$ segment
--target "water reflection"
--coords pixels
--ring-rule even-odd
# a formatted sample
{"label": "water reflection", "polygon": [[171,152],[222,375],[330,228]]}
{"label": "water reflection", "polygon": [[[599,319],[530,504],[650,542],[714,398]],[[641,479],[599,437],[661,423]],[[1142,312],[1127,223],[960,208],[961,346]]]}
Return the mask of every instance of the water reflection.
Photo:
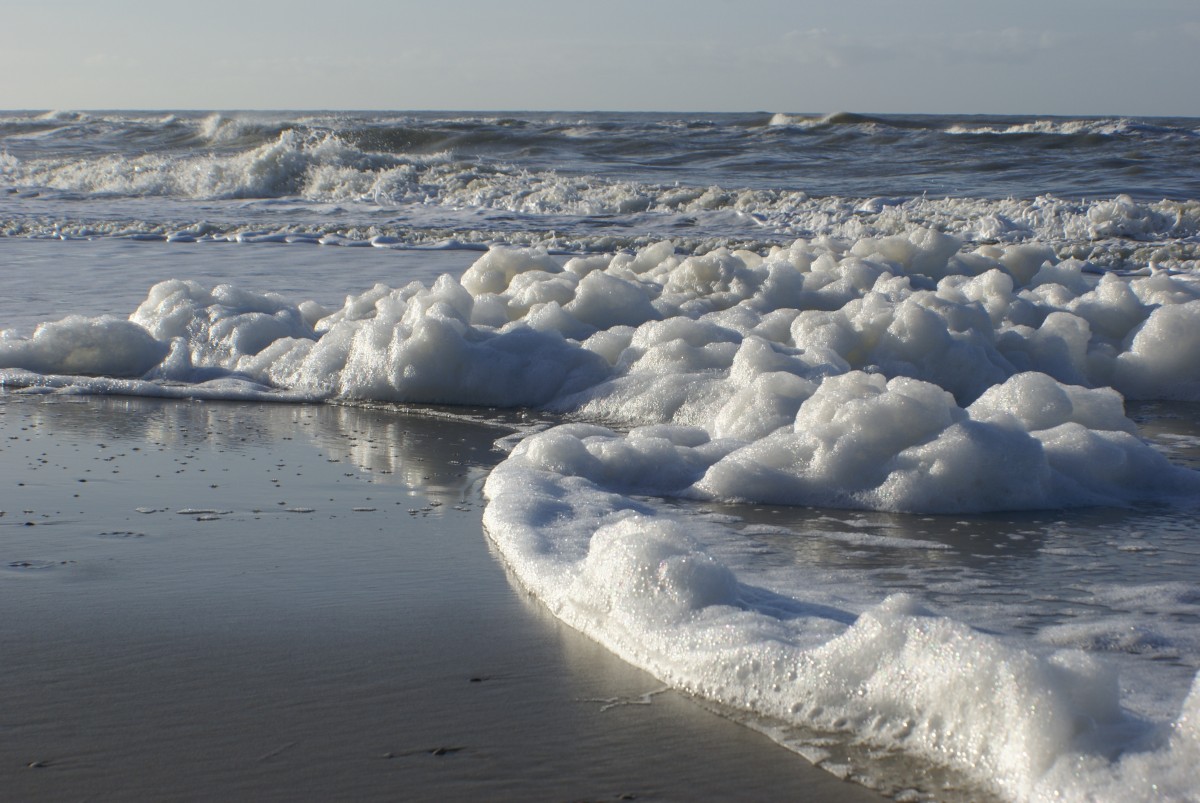
{"label": "water reflection", "polygon": [[0,394],[0,410],[21,416],[21,431],[64,434],[86,442],[94,440],[99,448],[121,445],[147,446],[186,454],[198,450],[221,453],[234,453],[304,440],[316,447],[320,458],[332,463],[344,463],[358,472],[371,474],[373,482],[398,485],[444,501],[458,501],[478,486],[482,476],[503,457],[492,445],[511,430],[460,419],[439,418],[404,410],[325,405],[291,405],[243,402],[181,401],[136,397],[25,396],[17,394]]}

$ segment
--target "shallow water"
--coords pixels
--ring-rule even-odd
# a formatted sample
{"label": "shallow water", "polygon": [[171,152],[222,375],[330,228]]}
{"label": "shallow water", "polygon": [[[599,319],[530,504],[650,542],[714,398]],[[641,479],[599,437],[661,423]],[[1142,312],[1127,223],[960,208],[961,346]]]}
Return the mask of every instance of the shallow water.
{"label": "shallow water", "polygon": [[[915,594],[933,611],[963,619],[988,632],[1032,638],[1035,642],[1105,654],[1130,678],[1128,705],[1151,717],[1166,717],[1177,711],[1200,668],[1200,599],[1196,588],[1200,555],[1196,540],[1195,509],[1159,506],[977,515],[936,516],[760,506],[704,506],[717,517],[732,516],[743,539],[714,549],[732,567],[750,567],[767,582],[777,573],[781,590],[797,592],[782,580],[802,566],[805,577],[815,577],[841,605],[864,608],[882,596],[895,593]],[[1154,688],[1131,680],[1152,673],[1162,685]]]}

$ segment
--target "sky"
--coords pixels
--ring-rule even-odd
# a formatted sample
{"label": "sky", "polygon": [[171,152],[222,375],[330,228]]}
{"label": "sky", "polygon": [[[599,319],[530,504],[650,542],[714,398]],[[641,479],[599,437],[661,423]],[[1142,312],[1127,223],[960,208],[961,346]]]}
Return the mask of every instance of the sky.
{"label": "sky", "polygon": [[207,0],[203,3],[168,0],[0,0],[0,109],[272,109],[737,111],[1200,116],[1200,2],[1193,0],[595,0],[423,0]]}

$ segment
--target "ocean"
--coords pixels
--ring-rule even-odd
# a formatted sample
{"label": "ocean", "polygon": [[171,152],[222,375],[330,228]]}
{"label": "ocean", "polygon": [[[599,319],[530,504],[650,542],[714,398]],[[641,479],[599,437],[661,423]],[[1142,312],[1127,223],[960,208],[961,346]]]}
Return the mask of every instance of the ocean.
{"label": "ocean", "polygon": [[557,617],[622,658],[839,775],[908,799],[1200,799],[1200,553],[1195,522],[1200,498],[1200,119],[1164,119],[745,114],[254,112],[0,112],[0,386],[4,393],[359,405],[518,424],[486,481],[482,531],[517,585]]}

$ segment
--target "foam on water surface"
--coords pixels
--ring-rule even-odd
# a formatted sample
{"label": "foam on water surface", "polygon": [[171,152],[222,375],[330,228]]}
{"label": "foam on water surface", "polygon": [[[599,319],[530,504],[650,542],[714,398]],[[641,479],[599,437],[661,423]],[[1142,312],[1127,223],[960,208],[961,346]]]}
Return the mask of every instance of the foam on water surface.
{"label": "foam on water surface", "polygon": [[[956,769],[1008,798],[1147,796],[1146,778],[1179,797],[1196,791],[1181,757],[1196,749],[1191,697],[1176,673],[1152,694],[1124,694],[1107,653],[1196,661],[1200,650],[1184,630],[1154,631],[1135,610],[1174,605],[1187,618],[1193,585],[1151,584],[1122,603],[1120,587],[1097,596],[1126,618],[1067,617],[1030,638],[971,627],[995,615],[964,604],[938,615],[907,591],[837,595],[824,568],[763,569],[737,557],[737,527],[673,514],[634,496],[961,513],[1160,501],[1189,504],[1200,496],[1200,477],[1140,439],[1119,395],[1195,399],[1195,341],[1187,336],[1200,294],[1190,276],[1099,276],[1025,246],[967,250],[945,235],[920,230],[904,238],[798,242],[763,255],[724,251],[688,256],[664,242],[636,253],[557,259],[538,251],[493,248],[461,275],[349,295],[341,308],[180,279],[158,283],[128,319],[76,316],[0,337],[4,383],[42,392],[107,392],[211,398],[324,399],[543,407],[590,418],[525,436],[487,480],[485,526],[518,579],[564,620],[671,684],[783,725],[840,733]],[[896,552],[904,543],[885,531],[832,539],[841,549]],[[962,574],[956,592],[935,572],[929,588],[966,596],[987,586]],[[944,553],[944,544],[919,538],[903,553]]]}
{"label": "foam on water surface", "polygon": [[[1086,798],[1180,799],[1194,796],[1194,775],[1187,761],[1197,747],[1189,726],[1195,690],[1174,720],[1155,723],[1122,709],[1117,676],[1110,664],[1077,650],[1048,650],[1013,638],[989,634],[924,609],[911,596],[900,594],[860,609],[830,588],[819,572],[793,580],[790,597],[740,581],[692,535],[696,523],[654,513],[628,497],[616,496],[599,484],[534,467],[518,453],[489,476],[485,524],[524,583],[560,617],[667,681],[735,708],[812,729],[853,732],[856,739],[916,754],[963,771],[985,786],[1014,799]],[[1045,640],[1064,635],[1051,629]]]}
{"label": "foam on water surface", "polygon": [[[501,444],[509,456],[487,478],[484,526],[515,578],[563,620],[670,684],[711,700],[841,773],[862,777],[847,744],[952,769],[975,789],[1014,799],[1196,799],[1200,712],[1194,517],[1200,486],[1193,420],[1200,397],[1200,283],[1196,267],[1197,203],[1184,175],[1180,192],[1112,191],[1078,200],[1026,192],[916,193],[851,174],[829,194],[777,181],[778,167],[811,150],[836,157],[845,141],[886,151],[881,137],[904,138],[910,147],[1029,157],[1048,169],[1059,146],[1080,158],[1116,161],[1148,143],[1190,154],[1195,126],[1124,121],[908,120],[841,115],[730,121],[490,120],[388,121],[59,115],[0,122],[10,147],[0,216],[9,235],[103,240],[42,247],[168,249],[177,264],[216,262],[213,249],[257,257],[265,267],[231,275],[155,274],[119,308],[53,302],[49,312],[0,331],[0,383],[13,392],[484,406],[540,410],[547,415]],[[335,278],[329,268],[386,257],[419,262],[416,245],[439,245],[456,269]],[[676,155],[707,182],[666,182],[628,157],[654,159],[666,130],[686,143]],[[159,145],[139,155],[119,144],[132,126]],[[292,280],[287,266],[307,261],[319,266],[313,281]],[[555,168],[569,152],[587,167],[581,176]],[[752,140],[766,167],[736,164]],[[490,155],[470,150],[485,131]]]}

